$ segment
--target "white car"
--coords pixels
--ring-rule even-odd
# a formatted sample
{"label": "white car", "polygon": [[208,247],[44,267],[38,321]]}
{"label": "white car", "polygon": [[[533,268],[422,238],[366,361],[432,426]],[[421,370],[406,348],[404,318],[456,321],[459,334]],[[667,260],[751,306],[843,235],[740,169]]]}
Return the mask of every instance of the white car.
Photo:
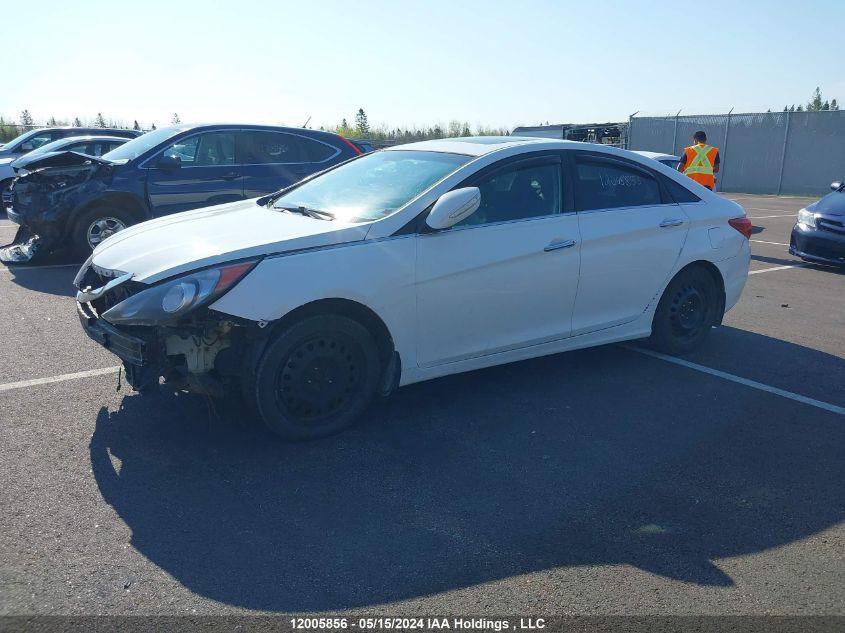
{"label": "white car", "polygon": [[680,161],[680,157],[676,155],[647,151],[636,150],[635,153],[659,162],[675,170]]}
{"label": "white car", "polygon": [[694,350],[739,298],[748,274],[750,223],[740,206],[711,192],[673,170],[625,150],[567,141],[489,137],[426,141],[367,154],[316,175],[274,195],[169,216],[135,225],[105,240],[82,267],[75,281],[80,319],[88,335],[124,360],[128,381],[139,391],[159,387],[160,377],[175,388],[217,394],[239,389],[270,429],[287,438],[310,438],[332,433],[352,423],[376,394],[418,381],[574,349],[649,337],[656,348],[674,354]]}

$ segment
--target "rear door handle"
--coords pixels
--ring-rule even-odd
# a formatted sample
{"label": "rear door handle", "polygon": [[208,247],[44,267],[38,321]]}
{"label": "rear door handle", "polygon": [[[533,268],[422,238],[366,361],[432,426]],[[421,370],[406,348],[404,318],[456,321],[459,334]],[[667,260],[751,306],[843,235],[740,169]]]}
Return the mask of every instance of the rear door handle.
{"label": "rear door handle", "polygon": [[230,172],[222,176],[223,181],[224,180],[232,180],[238,178],[242,174],[235,172]]}
{"label": "rear door handle", "polygon": [[684,224],[685,220],[678,218],[666,218],[658,225],[662,228],[678,226]]}
{"label": "rear door handle", "polygon": [[563,249],[572,247],[576,244],[576,240],[568,239],[570,240],[554,241],[549,244],[544,248],[544,252],[548,252],[560,249]]}

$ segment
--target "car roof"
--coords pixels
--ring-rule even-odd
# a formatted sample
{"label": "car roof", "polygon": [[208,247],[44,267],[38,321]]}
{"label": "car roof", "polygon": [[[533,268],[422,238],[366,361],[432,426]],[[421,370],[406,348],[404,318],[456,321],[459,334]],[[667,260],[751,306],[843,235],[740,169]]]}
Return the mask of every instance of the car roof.
{"label": "car roof", "polygon": [[87,134],[83,135],[65,137],[61,139],[57,139],[54,143],[71,143],[85,141],[90,141],[94,142],[101,141],[116,141],[127,142],[132,139],[125,137],[120,137],[108,135],[90,135]]}
{"label": "car roof", "polygon": [[574,141],[567,141],[535,137],[493,136],[478,136],[476,137],[456,137],[423,141],[389,147],[386,151],[405,150],[427,151],[462,154],[476,156],[480,156],[509,147],[534,144],[547,146],[552,145],[556,147],[572,147],[576,145],[583,148],[584,144]]}
{"label": "car roof", "polygon": [[679,160],[679,156],[676,155],[657,152],[646,151],[636,150],[631,150],[635,153],[639,154],[648,158],[651,158],[655,160],[666,159],[670,159]]}

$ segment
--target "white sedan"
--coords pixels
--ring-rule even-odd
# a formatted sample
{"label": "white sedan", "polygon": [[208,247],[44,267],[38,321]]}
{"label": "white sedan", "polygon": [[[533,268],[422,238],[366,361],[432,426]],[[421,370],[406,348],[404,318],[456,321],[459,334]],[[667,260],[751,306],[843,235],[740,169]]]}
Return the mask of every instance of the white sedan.
{"label": "white sedan", "polygon": [[748,276],[750,223],[740,206],[711,192],[668,167],[624,150],[575,142],[507,137],[483,137],[427,141],[370,153],[330,169],[271,196],[172,215],[136,225],[102,242],[76,276],[79,317],[87,334],[123,359],[128,380],[136,390],[160,389],[161,376],[170,387],[220,395],[239,389],[269,428],[287,438],[312,438],[337,431],[354,422],[374,397],[410,383],[559,352],[646,337],[655,348],[671,354],[686,353],[699,346],[739,298]]}

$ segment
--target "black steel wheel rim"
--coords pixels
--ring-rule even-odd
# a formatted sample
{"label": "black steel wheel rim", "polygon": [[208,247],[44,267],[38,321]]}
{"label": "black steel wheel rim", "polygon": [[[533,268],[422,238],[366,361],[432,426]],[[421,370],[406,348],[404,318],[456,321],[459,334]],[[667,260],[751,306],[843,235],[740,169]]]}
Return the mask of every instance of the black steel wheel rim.
{"label": "black steel wheel rim", "polygon": [[673,335],[681,339],[694,339],[707,325],[708,303],[706,293],[700,288],[693,284],[688,284],[682,288],[673,296],[670,304],[669,315]]}
{"label": "black steel wheel rim", "polygon": [[275,393],[278,406],[291,421],[302,424],[315,425],[326,420],[342,410],[353,401],[360,388],[366,374],[366,360],[359,344],[350,337],[338,333],[322,335],[307,339],[293,347],[279,369]]}

